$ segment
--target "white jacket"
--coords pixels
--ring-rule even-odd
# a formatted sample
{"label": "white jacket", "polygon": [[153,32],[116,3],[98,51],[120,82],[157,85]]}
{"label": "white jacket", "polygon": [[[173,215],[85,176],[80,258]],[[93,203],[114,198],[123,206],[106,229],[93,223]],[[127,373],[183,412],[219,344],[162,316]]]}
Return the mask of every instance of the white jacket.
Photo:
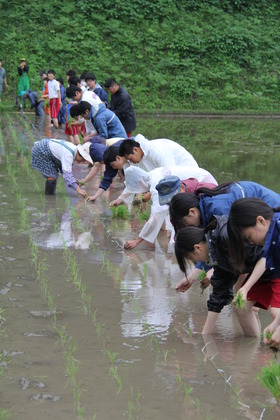
{"label": "white jacket", "polygon": [[[150,218],[145,224],[140,233],[139,237],[153,244],[164,222],[166,222],[166,229],[172,230],[172,226],[169,217],[169,205],[160,206],[158,198],[158,192],[155,188],[159,181],[167,176],[172,175],[176,176],[183,180],[190,178],[194,178],[201,182],[213,183],[217,185],[217,182],[213,176],[207,171],[197,166],[182,167],[178,166],[171,166],[168,168],[161,167],[153,170],[148,173],[135,166],[131,166],[125,171],[126,179],[126,187],[124,192],[133,193],[140,193],[150,191],[152,201]],[[125,194],[123,200],[126,201]],[[175,237],[171,234],[171,238]]]}
{"label": "white jacket", "polygon": [[193,156],[183,147],[174,141],[165,138],[152,140],[147,140],[143,135],[139,134],[135,137],[135,141],[139,143],[144,155],[139,165],[143,170],[150,171],[156,168],[163,167],[168,167],[177,165],[180,166],[194,166],[198,167],[197,163]]}

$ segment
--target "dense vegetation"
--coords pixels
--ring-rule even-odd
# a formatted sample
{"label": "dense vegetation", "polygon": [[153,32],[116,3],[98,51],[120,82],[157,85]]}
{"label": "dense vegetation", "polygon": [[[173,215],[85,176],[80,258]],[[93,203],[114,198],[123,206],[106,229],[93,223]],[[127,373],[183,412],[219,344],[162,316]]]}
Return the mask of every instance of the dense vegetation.
{"label": "dense vegetation", "polygon": [[279,30],[280,2],[276,0],[117,0],[100,0],[94,3],[82,0],[36,1],[27,0],[23,2],[0,0],[1,29],[0,54],[7,72],[11,93],[16,91],[17,65],[22,56],[26,57],[30,68],[31,86],[37,89],[42,85],[38,74],[41,69],[53,68],[64,77],[67,70],[73,68],[80,72],[87,70],[94,71],[101,84],[108,77],[115,77],[125,86],[132,96],[136,108],[140,110],[156,109],[177,110],[246,110],[278,111],[279,90],[280,40]]}

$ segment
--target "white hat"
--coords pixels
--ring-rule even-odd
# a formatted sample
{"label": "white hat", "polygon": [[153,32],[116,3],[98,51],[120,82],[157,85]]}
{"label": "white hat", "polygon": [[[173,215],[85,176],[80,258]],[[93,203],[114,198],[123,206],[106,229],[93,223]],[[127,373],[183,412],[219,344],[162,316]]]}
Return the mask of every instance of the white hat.
{"label": "white hat", "polygon": [[93,164],[93,161],[90,155],[90,153],[89,151],[91,143],[90,142],[86,142],[83,144],[79,144],[77,147],[77,149],[81,156],[87,161],[92,164]]}

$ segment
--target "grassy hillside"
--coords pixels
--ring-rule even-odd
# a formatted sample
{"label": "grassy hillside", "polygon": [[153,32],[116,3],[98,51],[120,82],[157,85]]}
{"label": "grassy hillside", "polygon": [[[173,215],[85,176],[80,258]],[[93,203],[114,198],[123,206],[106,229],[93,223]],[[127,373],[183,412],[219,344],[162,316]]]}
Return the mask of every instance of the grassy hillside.
{"label": "grassy hillside", "polygon": [[81,0],[37,1],[26,0],[21,3],[15,0],[6,1],[0,0],[1,31],[0,44],[0,53],[10,86],[10,93],[15,92],[17,76],[16,68],[20,57],[25,56],[30,67],[30,80],[33,88],[42,87],[38,72],[42,69],[54,68],[63,78],[68,69],[73,68],[80,73],[85,70],[96,72],[97,80],[101,83],[108,77],[114,77],[122,83],[131,94],[136,108],[143,110],[163,109],[168,110],[278,110],[280,51],[279,21],[280,13],[280,1],[263,0],[130,0],[100,0],[96,2],[86,2]]}

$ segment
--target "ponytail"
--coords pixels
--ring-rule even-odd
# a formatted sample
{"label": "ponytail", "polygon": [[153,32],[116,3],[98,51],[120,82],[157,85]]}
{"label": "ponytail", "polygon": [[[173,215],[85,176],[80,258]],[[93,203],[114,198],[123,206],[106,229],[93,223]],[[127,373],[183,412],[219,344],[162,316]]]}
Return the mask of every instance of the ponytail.
{"label": "ponytail", "polygon": [[196,194],[198,195],[200,194],[204,194],[211,197],[214,196],[227,193],[228,192],[230,187],[235,183],[233,182],[224,182],[213,188],[201,187],[196,190]]}

